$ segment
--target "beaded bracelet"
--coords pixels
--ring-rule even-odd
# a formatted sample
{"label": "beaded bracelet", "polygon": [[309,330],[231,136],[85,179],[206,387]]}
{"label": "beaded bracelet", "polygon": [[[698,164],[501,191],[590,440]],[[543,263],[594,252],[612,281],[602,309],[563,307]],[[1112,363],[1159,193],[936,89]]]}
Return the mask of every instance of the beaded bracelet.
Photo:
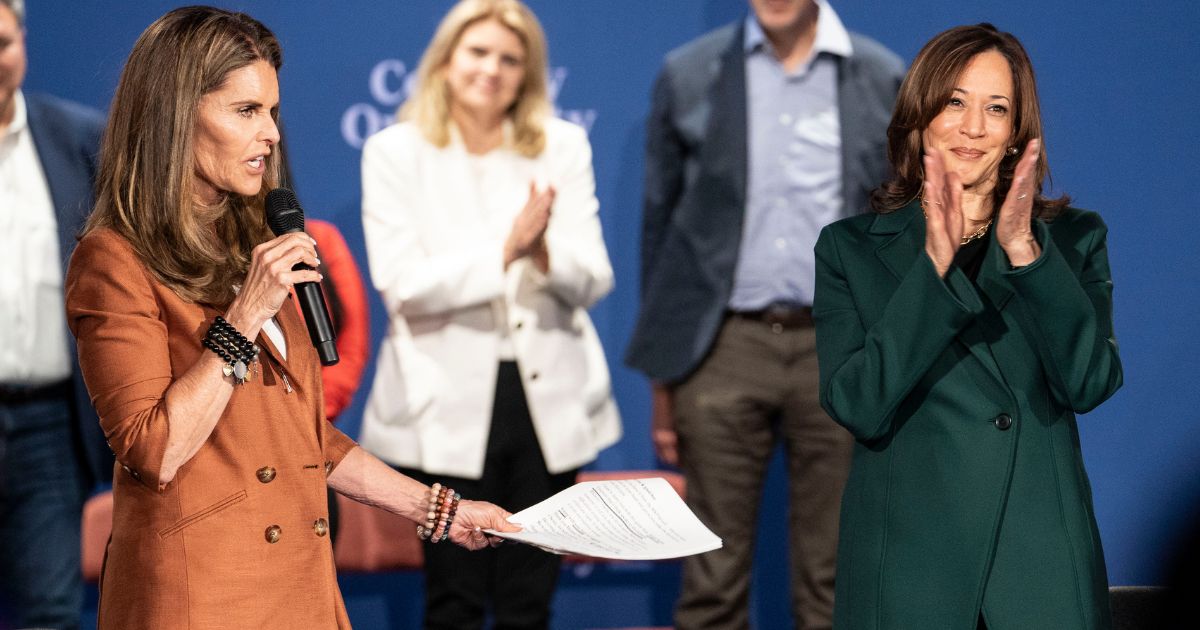
{"label": "beaded bracelet", "polygon": [[425,522],[417,527],[417,533],[419,538],[423,541],[429,540],[432,535],[437,519],[437,508],[445,490],[440,483],[434,483],[429,490],[429,495],[427,515]]}
{"label": "beaded bracelet", "polygon": [[238,384],[243,384],[249,377],[249,366],[258,356],[259,348],[237,330],[222,317],[217,315],[202,341],[202,345],[215,353],[227,363],[222,369],[224,376],[232,376]]}
{"label": "beaded bracelet", "polygon": [[447,539],[456,513],[459,502],[461,497],[458,493],[451,491],[444,498],[439,510],[439,520],[438,527],[435,531],[432,537],[432,542],[437,543]]}
{"label": "beaded bracelet", "polygon": [[457,510],[461,495],[448,487],[443,486],[439,483],[434,483],[429,490],[428,508],[425,522],[417,526],[417,534],[420,540],[436,543],[447,539],[451,525]]}

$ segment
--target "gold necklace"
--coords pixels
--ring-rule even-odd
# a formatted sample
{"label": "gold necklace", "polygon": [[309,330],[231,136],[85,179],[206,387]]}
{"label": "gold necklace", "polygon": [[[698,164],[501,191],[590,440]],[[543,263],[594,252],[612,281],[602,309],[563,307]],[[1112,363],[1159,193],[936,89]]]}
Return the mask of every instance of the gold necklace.
{"label": "gold necklace", "polygon": [[989,218],[986,222],[969,235],[962,237],[959,245],[965,245],[984,236],[991,225],[993,221],[993,218]]}
{"label": "gold necklace", "polygon": [[[994,219],[994,214],[982,225],[970,234],[961,238],[960,245],[965,245],[983,236],[991,225]],[[926,201],[922,198],[921,203],[923,216],[927,219],[927,213],[925,207]]]}

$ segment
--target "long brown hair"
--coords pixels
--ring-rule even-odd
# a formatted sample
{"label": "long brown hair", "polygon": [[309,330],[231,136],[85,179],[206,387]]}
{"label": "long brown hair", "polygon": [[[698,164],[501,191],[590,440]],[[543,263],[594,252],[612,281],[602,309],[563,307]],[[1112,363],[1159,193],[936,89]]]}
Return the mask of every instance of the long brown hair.
{"label": "long brown hair", "polygon": [[547,48],[544,33],[536,17],[528,7],[518,0],[462,0],[452,8],[439,25],[419,64],[415,89],[399,112],[398,118],[403,121],[412,121],[431,144],[442,148],[449,143],[450,97],[443,70],[449,62],[463,32],[472,25],[487,20],[495,20],[516,34],[525,47],[525,71],[523,83],[508,114],[513,124],[512,148],[521,155],[533,158],[541,153],[545,145],[544,122],[551,112],[547,89]]}
{"label": "long brown hair", "polygon": [[117,86],[101,148],[96,206],[82,234],[107,226],[124,236],[153,275],[185,299],[217,305],[229,304],[234,294],[233,286],[244,280],[253,247],[272,237],[264,219],[264,194],[278,183],[278,155],[269,156],[262,190],[254,198],[231,194],[218,207],[201,207],[195,200],[194,134],[201,97],[221,87],[231,72],[263,59],[277,69],[283,64],[278,40],[264,25],[248,15],[207,7],[187,7],[170,11],[148,27],[134,45]]}
{"label": "long brown hair", "polygon": [[[995,50],[1006,59],[1011,70],[1014,89],[1012,146],[1023,152],[1032,138],[1043,138],[1034,176],[1035,186],[1034,217],[1050,218],[1069,203],[1067,195],[1052,200],[1042,195],[1042,187],[1049,173],[1034,71],[1025,49],[1013,35],[999,31],[990,23],[952,28],[935,36],[919,52],[899,90],[891,122],[887,130],[888,156],[892,169],[891,178],[871,193],[871,206],[877,213],[891,212],[908,204],[919,195],[924,180],[922,133],[943,110],[950,99],[959,77],[972,60],[981,53]],[[1000,163],[997,183],[993,191],[993,208],[1001,207],[1011,185],[1013,174],[1020,157],[1019,151],[1016,155],[1005,154]]]}

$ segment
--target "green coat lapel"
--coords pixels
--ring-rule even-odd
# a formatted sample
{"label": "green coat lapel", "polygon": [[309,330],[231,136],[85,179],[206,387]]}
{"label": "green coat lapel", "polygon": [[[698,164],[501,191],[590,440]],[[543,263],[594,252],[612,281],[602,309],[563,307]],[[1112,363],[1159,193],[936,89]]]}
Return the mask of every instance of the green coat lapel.
{"label": "green coat lapel", "polygon": [[925,235],[924,222],[913,220],[919,212],[919,204],[915,202],[891,213],[877,215],[869,229],[869,233],[886,238],[876,250],[876,255],[898,281],[906,275],[922,249]]}
{"label": "green coat lapel", "polygon": [[[923,251],[925,235],[925,221],[916,219],[921,213],[919,202],[914,201],[899,210],[877,216],[869,229],[870,233],[885,238],[876,250],[876,255],[899,283]],[[997,245],[992,231],[988,237],[990,241],[976,284],[987,297],[990,303],[981,317],[987,320],[992,330],[999,330],[993,325],[1001,320],[1000,312],[1008,303],[1012,295],[1012,288],[1001,275],[1001,271],[1006,265],[1001,248]],[[977,384],[994,394],[1007,398],[1003,390],[995,386],[1005,384],[1005,380],[993,355],[991,343],[985,336],[986,327],[977,321],[966,326],[956,340],[975,357],[987,372],[988,378],[976,378]],[[884,300],[881,309],[891,297],[890,293]],[[951,273],[963,273],[952,268]]]}

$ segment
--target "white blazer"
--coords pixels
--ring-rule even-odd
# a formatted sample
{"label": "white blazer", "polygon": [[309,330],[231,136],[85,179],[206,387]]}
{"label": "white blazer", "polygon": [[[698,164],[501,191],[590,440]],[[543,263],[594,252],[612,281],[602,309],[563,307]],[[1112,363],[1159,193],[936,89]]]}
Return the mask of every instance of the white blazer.
{"label": "white blazer", "polygon": [[[547,120],[545,150],[535,158],[525,158],[504,147],[482,156],[469,155],[456,134],[445,149],[433,146],[408,122],[392,126],[371,137],[364,146],[362,162],[363,220],[371,276],[390,316],[389,330],[378,355],[377,369],[364,416],[359,444],[388,462],[433,473],[478,479],[482,474],[496,383],[501,325],[508,329],[540,447],[549,471],[557,474],[585,464],[622,435],[604,353],[586,309],[612,290],[613,276],[599,221],[590,147],[584,130],[563,120]],[[546,235],[551,270],[544,276],[525,258],[503,269],[503,245],[515,218],[527,201],[530,182],[553,185],[557,193]]]}

